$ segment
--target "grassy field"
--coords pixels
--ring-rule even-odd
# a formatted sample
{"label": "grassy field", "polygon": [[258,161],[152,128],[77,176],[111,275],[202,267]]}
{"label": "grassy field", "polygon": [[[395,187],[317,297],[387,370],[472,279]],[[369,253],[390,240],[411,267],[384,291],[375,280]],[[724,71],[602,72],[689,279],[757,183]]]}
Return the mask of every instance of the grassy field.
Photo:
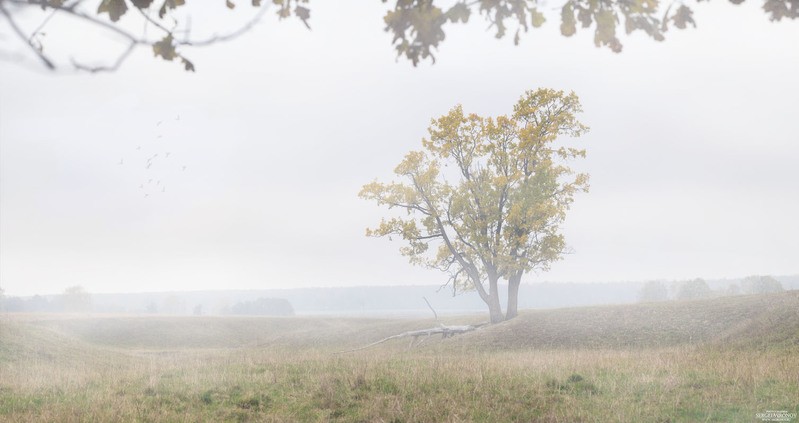
{"label": "grassy field", "polygon": [[[672,422],[683,421],[754,422],[756,413],[777,409],[799,414],[799,291],[765,296],[743,296],[701,301],[580,308],[525,312],[517,319],[447,340],[431,339],[410,350],[406,340],[391,341],[368,350],[342,354],[334,352],[361,346],[398,332],[434,326],[434,320],[314,318],[148,317],[4,315],[0,319],[0,420],[17,422],[124,421],[224,421],[505,422]],[[475,322],[475,317],[448,318],[446,324]]]}

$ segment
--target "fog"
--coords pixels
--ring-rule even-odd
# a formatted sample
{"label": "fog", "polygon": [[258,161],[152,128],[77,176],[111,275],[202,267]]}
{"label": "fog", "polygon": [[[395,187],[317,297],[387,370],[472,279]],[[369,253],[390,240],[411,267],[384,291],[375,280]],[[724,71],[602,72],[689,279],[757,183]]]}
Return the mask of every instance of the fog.
{"label": "fog", "polygon": [[[530,30],[515,47],[510,36],[497,40],[477,15],[468,24],[448,27],[434,64],[427,60],[416,66],[396,55],[382,20],[385,4],[314,4],[310,31],[298,20],[277,21],[270,12],[253,30],[228,43],[185,50],[198,70],[190,74],[177,64],[154,59],[149,49],[138,49],[116,73],[45,72],[5,61],[0,69],[0,281],[8,295],[56,294],[76,284],[93,293],[282,289],[306,287],[440,285],[447,279],[439,272],[414,267],[398,254],[399,242],[364,237],[364,229],[378,222],[384,211],[356,196],[362,185],[377,178],[385,181],[406,152],[419,148],[430,119],[461,103],[466,111],[489,115],[506,114],[524,90],[545,87],[576,91],[584,107],[581,118],[592,130],[577,142],[589,153],[578,169],[591,175],[591,191],[577,197],[563,229],[571,253],[545,273],[525,275],[524,282],[591,282],[741,278],[753,274],[789,275],[798,273],[795,257],[799,249],[799,180],[794,173],[799,153],[794,116],[799,89],[793,81],[799,69],[799,24],[791,19],[771,23],[756,2],[699,4],[695,9],[696,28],[670,31],[666,40],[658,43],[639,33],[623,36],[622,54],[594,47],[591,30],[569,38],[560,36],[556,14],[542,28]],[[66,34],[44,48],[100,64],[120,47],[111,38],[95,37],[56,15],[50,25]],[[207,33],[233,28],[253,15],[249,7],[239,7],[212,29],[194,25]],[[80,48],[67,43],[80,38]]]}
{"label": "fog", "polygon": [[799,410],[799,198],[797,116],[799,60],[799,3],[795,0],[684,2],[562,0],[333,2],[317,0],[195,2],[135,0],[0,0],[0,421],[239,421],[310,422],[795,421]]}

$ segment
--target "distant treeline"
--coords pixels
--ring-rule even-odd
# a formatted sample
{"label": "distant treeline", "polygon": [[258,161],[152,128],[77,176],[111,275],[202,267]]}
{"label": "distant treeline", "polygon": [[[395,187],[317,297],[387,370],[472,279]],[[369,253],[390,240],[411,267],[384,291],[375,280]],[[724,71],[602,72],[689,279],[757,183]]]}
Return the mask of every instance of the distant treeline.
{"label": "distant treeline", "polygon": [[[36,295],[29,297],[4,297],[0,291],[0,311],[11,312],[20,312],[79,313],[102,312],[162,314],[171,314],[175,315],[187,314],[187,299],[176,293],[169,294],[161,301],[149,301],[143,308],[130,310],[114,307],[109,307],[103,303],[103,294],[90,295],[81,286],[73,286],[65,290],[63,294],[47,296]],[[285,299],[279,298],[258,298],[251,301],[242,301],[218,310],[218,314],[262,316],[294,316],[293,306]],[[205,315],[203,304],[194,304],[190,314],[197,315]],[[134,297],[139,294],[127,294]]]}
{"label": "distant treeline", "polygon": [[79,286],[73,286],[66,288],[63,294],[56,296],[43,296],[37,295],[30,297],[5,297],[0,290],[0,310],[11,312],[85,312],[90,311],[92,307],[90,294],[83,288]]}
{"label": "distant treeline", "polygon": [[[431,315],[423,297],[441,314],[484,313],[485,306],[475,292],[456,292],[454,296],[451,288],[432,285],[410,286],[376,286],[255,290],[200,291],[178,292],[114,294],[89,294],[79,287],[73,287],[59,295],[0,298],[0,308],[13,312],[76,312],[192,315],[319,315]],[[523,284],[519,294],[519,309],[538,309],[698,298],[774,291],[779,284],[779,289],[799,289],[799,275],[792,276],[754,277],[720,280],[666,281],[593,283],[554,283],[542,282]]]}
{"label": "distant treeline", "polygon": [[782,283],[772,276],[750,276],[738,281],[732,281],[726,284],[716,284],[714,289],[706,280],[699,278],[691,280],[674,282],[658,281],[649,281],[642,286],[639,292],[639,300],[643,302],[674,300],[687,300],[740,295],[764,294],[781,292],[785,290]]}
{"label": "distant treeline", "polygon": [[258,298],[257,300],[251,301],[245,301],[237,303],[230,308],[230,314],[239,315],[248,315],[285,316],[291,316],[295,314],[292,306],[287,300],[279,298]]}

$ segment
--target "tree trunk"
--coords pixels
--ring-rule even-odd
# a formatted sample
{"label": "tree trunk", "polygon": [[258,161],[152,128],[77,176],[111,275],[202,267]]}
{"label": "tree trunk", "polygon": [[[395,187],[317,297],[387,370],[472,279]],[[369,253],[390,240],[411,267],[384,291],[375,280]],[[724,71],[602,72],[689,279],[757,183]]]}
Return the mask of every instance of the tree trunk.
{"label": "tree trunk", "polygon": [[488,299],[487,304],[489,308],[490,317],[490,321],[492,324],[502,322],[504,318],[499,298],[498,283],[498,278],[492,275],[489,275],[489,295]]}
{"label": "tree trunk", "polygon": [[508,291],[508,299],[506,315],[506,321],[516,317],[518,314],[517,304],[518,302],[518,292],[521,280],[521,272],[513,275],[509,278]]}

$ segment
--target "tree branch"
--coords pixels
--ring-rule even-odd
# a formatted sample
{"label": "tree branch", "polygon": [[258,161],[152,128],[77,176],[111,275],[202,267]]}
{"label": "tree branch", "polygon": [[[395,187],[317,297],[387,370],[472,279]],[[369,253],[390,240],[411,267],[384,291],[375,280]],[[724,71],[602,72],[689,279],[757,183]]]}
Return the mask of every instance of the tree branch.
{"label": "tree branch", "polygon": [[252,19],[242,27],[235,31],[224,35],[215,35],[207,39],[199,41],[195,41],[185,40],[181,42],[177,42],[178,45],[183,45],[195,47],[206,46],[217,43],[230,41],[242,35],[251,30],[254,26],[258,24],[268,9],[267,5],[261,5],[260,9],[253,19]]}
{"label": "tree branch", "polygon": [[430,211],[425,209],[418,205],[413,205],[398,203],[390,202],[386,201],[385,204],[387,204],[391,207],[397,207],[404,208],[410,210],[415,210],[429,216],[431,214]]}
{"label": "tree branch", "polygon": [[421,240],[432,239],[442,237],[442,234],[440,233],[436,233],[438,234],[435,234],[424,236],[415,237],[414,240]]}
{"label": "tree branch", "polygon": [[[118,70],[136,47],[144,45],[152,46],[154,42],[138,37],[132,33],[122,29],[115,25],[76,9],[81,1],[76,1],[69,5],[60,5],[51,3],[46,0],[0,0],[0,12],[7,18],[15,32],[35,53],[48,69],[55,70],[57,66],[33,44],[33,38],[57,11],[63,12],[73,17],[90,23],[112,32],[126,39],[129,43],[126,50],[117,58],[113,65],[107,66],[90,66],[79,63],[74,59],[70,60],[76,69],[93,73],[100,72],[112,72]],[[16,23],[12,16],[4,6],[5,3],[14,4],[20,7],[36,6],[54,11],[37,29],[32,35],[26,36]],[[215,35],[207,39],[195,41],[186,39],[182,41],[174,40],[174,46],[199,47],[232,40],[251,30],[262,18],[268,9],[268,5],[262,5],[253,19],[237,30],[223,35]],[[174,31],[169,29],[159,22],[151,17],[143,10],[137,7],[133,6],[147,22],[152,24],[168,35],[172,35]],[[181,55],[177,56],[185,60]]]}
{"label": "tree branch", "polygon": [[435,320],[438,321],[438,316],[436,312],[432,306],[426,298],[426,297],[423,296],[422,298],[423,298],[427,305],[431,310],[433,313],[435,317]]}
{"label": "tree branch", "polygon": [[79,63],[73,59],[71,60],[74,67],[79,70],[86,71],[91,73],[108,72],[113,72],[117,70],[139,44],[135,42],[131,42],[128,47],[117,59],[113,66],[98,66],[94,67],[83,65]]}
{"label": "tree branch", "polygon": [[3,1],[0,1],[0,12],[5,16],[14,32],[36,55],[45,65],[49,70],[54,70],[55,66],[52,62],[40,49],[33,45],[29,37],[25,35],[21,29],[16,23],[5,7]]}
{"label": "tree branch", "polygon": [[149,17],[149,13],[145,13],[144,10],[134,6],[134,10],[135,8],[142,16],[146,21],[154,25],[158,28],[162,30],[164,32],[169,35],[172,35],[173,32],[162,25],[157,21],[150,16]]}
{"label": "tree branch", "polygon": [[[440,217],[437,213],[433,214],[431,213],[431,217],[433,217],[445,243],[450,252],[455,258],[473,282],[474,286],[481,298],[487,303],[489,298],[483,286],[478,272],[474,264],[470,262],[455,248],[446,232],[445,226]],[[415,189],[420,195],[427,206],[431,211],[435,209],[432,203],[416,179],[415,175],[411,174],[410,176]]]}
{"label": "tree branch", "polygon": [[29,42],[32,42],[33,38],[36,34],[40,33],[41,31],[57,12],[57,9],[54,9],[40,24],[30,35],[28,39]]}
{"label": "tree branch", "polygon": [[46,8],[54,9],[65,12],[78,18],[82,19],[109,30],[131,41],[134,41],[140,44],[148,44],[145,40],[141,40],[137,38],[130,33],[121,29],[110,23],[103,21],[85,13],[75,10],[74,5],[70,6],[60,6],[51,4],[43,0],[31,0],[27,1],[19,0],[3,0],[22,5],[37,5]]}
{"label": "tree branch", "polygon": [[[455,335],[473,331],[481,327],[490,324],[487,322],[474,325],[448,326],[440,325],[439,327],[406,332],[387,337],[383,339],[361,347],[353,349],[336,352],[332,354],[341,354],[359,351],[373,347],[386,342],[390,340],[408,337],[413,337],[414,341],[421,336],[430,336],[436,334],[441,334],[444,339]],[[413,342],[411,342],[411,346],[413,346]]]}

